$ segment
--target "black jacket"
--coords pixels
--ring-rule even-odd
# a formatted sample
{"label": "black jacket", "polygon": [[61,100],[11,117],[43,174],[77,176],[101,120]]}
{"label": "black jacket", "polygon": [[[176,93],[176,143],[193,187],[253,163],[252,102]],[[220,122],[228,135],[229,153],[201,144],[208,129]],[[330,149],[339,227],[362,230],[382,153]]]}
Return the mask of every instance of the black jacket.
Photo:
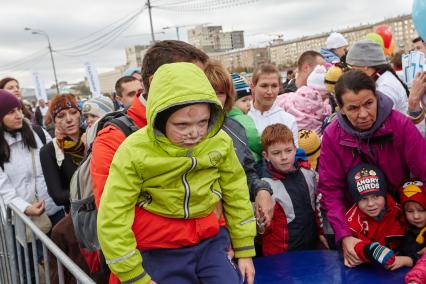
{"label": "black jacket", "polygon": [[246,136],[244,127],[238,122],[232,118],[226,117],[225,121],[222,128],[231,138],[233,141],[235,151],[239,160],[242,165],[247,176],[248,184],[250,195],[251,200],[254,201],[257,192],[261,189],[266,189],[272,196],[272,191],[269,184],[265,181],[262,181],[257,174],[255,166],[256,164],[248,146],[248,141]]}
{"label": "black jacket", "polygon": [[422,255],[417,253],[419,251],[425,247],[426,243],[424,244],[419,244],[416,242],[416,238],[420,232],[420,229],[412,226],[410,226],[410,228],[406,233],[402,241],[401,245],[399,249],[400,255],[409,257],[413,260],[413,264],[414,266],[418,259],[419,260]]}
{"label": "black jacket", "polygon": [[64,159],[61,165],[62,166],[58,166],[56,158],[54,146],[52,141],[47,144],[41,148],[40,153],[40,159],[44,176],[47,186],[48,192],[51,197],[57,205],[61,205],[65,207],[66,212],[69,212],[70,202],[70,182],[73,174],[78,167],[72,160],[72,158],[65,153]]}

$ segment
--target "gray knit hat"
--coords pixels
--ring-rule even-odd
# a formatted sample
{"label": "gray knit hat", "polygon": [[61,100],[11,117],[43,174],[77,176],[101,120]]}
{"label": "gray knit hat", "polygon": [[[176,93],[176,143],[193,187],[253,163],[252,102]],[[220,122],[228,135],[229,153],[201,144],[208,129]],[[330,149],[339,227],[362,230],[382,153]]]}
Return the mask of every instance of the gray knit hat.
{"label": "gray knit hat", "polygon": [[105,96],[101,95],[90,99],[84,103],[82,110],[83,114],[91,114],[100,117],[102,117],[107,113],[114,111],[114,105],[111,99]]}
{"label": "gray knit hat", "polygon": [[357,66],[366,66],[368,67],[382,65],[388,63],[385,57],[384,52],[381,46],[377,43],[375,43],[369,40],[361,40],[354,43],[352,47],[350,48],[348,53],[346,59],[347,64]]}

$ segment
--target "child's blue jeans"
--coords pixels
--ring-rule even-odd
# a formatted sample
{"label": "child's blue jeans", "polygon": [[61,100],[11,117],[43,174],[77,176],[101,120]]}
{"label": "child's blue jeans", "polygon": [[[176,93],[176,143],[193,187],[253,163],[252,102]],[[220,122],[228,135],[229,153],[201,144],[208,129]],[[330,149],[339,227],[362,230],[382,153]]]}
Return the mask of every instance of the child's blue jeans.
{"label": "child's blue jeans", "polygon": [[194,246],[175,249],[159,249],[146,251],[142,250],[143,264],[145,270],[157,283],[166,284],[188,284],[193,283],[214,284],[218,283],[225,284],[237,284],[242,283],[242,278],[238,269],[229,258],[227,252],[230,245],[229,235],[226,229],[222,227],[216,236],[205,240]]}

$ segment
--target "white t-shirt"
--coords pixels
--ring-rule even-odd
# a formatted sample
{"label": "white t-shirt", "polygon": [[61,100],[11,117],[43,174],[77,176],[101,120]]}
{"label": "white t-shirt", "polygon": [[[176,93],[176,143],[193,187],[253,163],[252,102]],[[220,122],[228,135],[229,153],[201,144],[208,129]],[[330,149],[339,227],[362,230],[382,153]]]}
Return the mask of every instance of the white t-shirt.
{"label": "white t-shirt", "polygon": [[390,71],[386,71],[376,80],[377,90],[388,96],[392,100],[394,104],[393,108],[399,111],[404,114],[407,114],[408,108],[408,99],[407,94],[404,88],[401,83]]}
{"label": "white t-shirt", "polygon": [[296,122],[296,120],[294,116],[286,112],[275,104],[267,111],[262,113],[253,106],[249,110],[248,114],[253,120],[257,129],[261,135],[264,129],[268,126],[273,124],[280,123],[286,125],[293,133],[294,140],[297,148],[298,146],[298,128]]}

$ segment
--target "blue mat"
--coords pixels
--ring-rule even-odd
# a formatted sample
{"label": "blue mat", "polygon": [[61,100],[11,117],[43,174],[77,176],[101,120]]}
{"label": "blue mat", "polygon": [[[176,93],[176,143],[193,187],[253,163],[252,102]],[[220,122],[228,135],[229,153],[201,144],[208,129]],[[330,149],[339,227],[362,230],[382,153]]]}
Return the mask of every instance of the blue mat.
{"label": "blue mat", "polygon": [[255,284],[271,284],[275,283],[298,284],[307,284],[311,283],[318,284],[344,283],[357,284],[364,284],[369,283],[378,284],[382,284],[404,283],[404,276],[410,269],[403,268],[393,272],[387,271],[383,267],[376,265],[364,265],[354,268],[348,268],[344,266],[342,256],[337,251],[319,250],[313,251],[290,252],[267,257],[262,257],[254,259],[254,263],[256,271]]}

